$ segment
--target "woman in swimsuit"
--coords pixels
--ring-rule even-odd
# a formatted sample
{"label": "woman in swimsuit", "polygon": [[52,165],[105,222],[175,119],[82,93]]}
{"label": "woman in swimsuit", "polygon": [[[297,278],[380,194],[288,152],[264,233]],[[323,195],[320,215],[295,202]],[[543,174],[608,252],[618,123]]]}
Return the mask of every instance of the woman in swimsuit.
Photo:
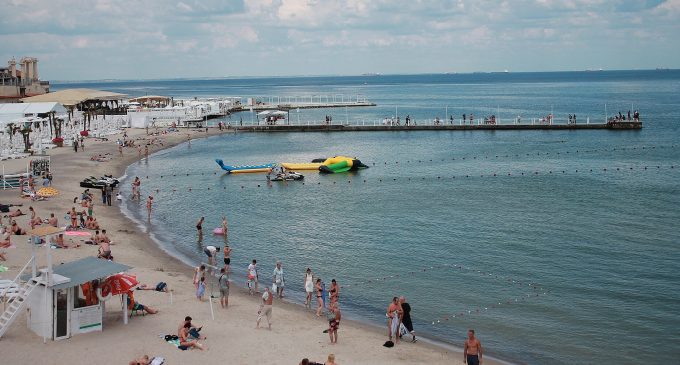
{"label": "woman in swimsuit", "polygon": [[333,280],[332,278],[331,287],[329,291],[330,295],[330,299],[331,305],[333,305],[337,303],[339,298],[339,286],[334,278]]}
{"label": "woman in swimsuit", "polygon": [[322,282],[320,278],[317,278],[315,285],[316,294],[318,306],[316,313],[317,317],[320,317],[322,312],[324,308],[323,301],[323,291]]}
{"label": "woman in swimsuit", "polygon": [[307,268],[305,275],[304,284],[305,289],[306,293],[306,298],[305,305],[306,307],[311,309],[312,294],[314,289],[313,276],[312,272],[310,268]]}
{"label": "woman in swimsuit", "polygon": [[77,229],[78,228],[77,219],[78,218],[77,213],[74,206],[71,210],[69,213],[69,214],[71,221],[71,226],[73,229]]}

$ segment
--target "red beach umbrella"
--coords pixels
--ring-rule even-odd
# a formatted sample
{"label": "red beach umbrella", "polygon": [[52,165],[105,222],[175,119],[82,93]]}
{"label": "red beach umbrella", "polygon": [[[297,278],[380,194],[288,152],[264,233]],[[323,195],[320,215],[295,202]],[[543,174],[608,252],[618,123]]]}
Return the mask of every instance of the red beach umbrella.
{"label": "red beach umbrella", "polygon": [[102,286],[102,295],[106,296],[110,293],[113,295],[117,295],[122,294],[134,289],[138,284],[136,276],[125,273],[120,273],[108,277],[104,282]]}

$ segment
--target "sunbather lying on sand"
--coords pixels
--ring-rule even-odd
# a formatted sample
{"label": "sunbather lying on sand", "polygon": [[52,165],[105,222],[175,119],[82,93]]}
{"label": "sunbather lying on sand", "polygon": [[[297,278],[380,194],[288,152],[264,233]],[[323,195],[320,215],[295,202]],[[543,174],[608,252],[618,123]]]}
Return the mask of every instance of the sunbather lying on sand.
{"label": "sunbather lying on sand", "polygon": [[13,212],[10,212],[7,216],[11,217],[15,217],[25,215],[20,209],[21,208],[17,208],[17,210]]}

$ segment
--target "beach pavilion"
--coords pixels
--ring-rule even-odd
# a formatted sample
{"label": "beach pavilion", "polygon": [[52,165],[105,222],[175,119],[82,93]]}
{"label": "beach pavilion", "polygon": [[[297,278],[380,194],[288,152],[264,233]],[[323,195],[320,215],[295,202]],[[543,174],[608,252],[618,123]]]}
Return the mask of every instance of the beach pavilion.
{"label": "beach pavilion", "polygon": [[124,114],[126,110],[122,102],[128,95],[113,92],[82,88],[76,88],[74,89],[67,89],[21,99],[23,103],[48,102],[56,102],[61,104],[68,109],[70,113],[76,110],[81,111],[89,115],[98,114],[106,115],[117,114]]}

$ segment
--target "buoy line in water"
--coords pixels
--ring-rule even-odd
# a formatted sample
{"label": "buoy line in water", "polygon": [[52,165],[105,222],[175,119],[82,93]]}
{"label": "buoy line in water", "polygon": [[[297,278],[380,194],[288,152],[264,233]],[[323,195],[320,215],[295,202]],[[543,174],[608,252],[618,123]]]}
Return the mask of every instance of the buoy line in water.
{"label": "buoy line in water", "polygon": [[544,291],[542,292],[528,293],[520,296],[498,301],[486,306],[478,306],[471,309],[455,312],[455,313],[439,317],[431,321],[431,325],[437,325],[454,319],[463,317],[467,314],[469,316],[477,314],[481,314],[493,309],[497,309],[500,307],[505,307],[523,302],[529,299],[547,295],[549,291]]}
{"label": "buoy line in water", "polygon": [[[513,154],[475,155],[470,154],[459,156],[454,156],[450,158],[408,160],[404,161],[390,161],[370,162],[366,165],[372,166],[387,165],[394,165],[416,163],[420,164],[428,162],[432,162],[480,160],[484,160],[508,158],[540,156],[559,156],[573,154],[629,151],[638,150],[652,150],[668,148],[668,149],[680,147],[680,145],[660,145],[658,146],[643,146],[621,147],[594,149],[578,149],[569,151],[557,151],[549,152],[541,151],[529,153]],[[158,175],[162,178],[174,177],[219,175],[226,174],[224,170],[209,172],[201,172],[179,173]],[[149,175],[144,178],[148,179]]]}
{"label": "buoy line in water", "polygon": [[[680,171],[679,165],[653,165],[600,168],[576,169],[562,169],[535,171],[494,172],[486,173],[471,173],[447,176],[441,176],[386,178],[363,179],[357,176],[353,179],[348,179],[346,182],[337,180],[312,183],[308,183],[304,181],[297,181],[283,182],[283,184],[297,184],[305,186],[317,186],[353,184],[385,183],[396,182],[400,183],[407,182],[418,182],[438,180],[439,181],[454,181],[467,180],[477,178],[510,178],[544,176],[571,176],[574,174],[604,174],[628,173],[645,172]],[[173,188],[161,187],[144,188],[146,195],[173,194],[177,192],[196,192],[219,191],[227,190],[227,186],[203,187],[174,187]],[[243,190],[250,188],[272,187],[276,182],[257,181],[249,180],[233,186],[233,188]]]}

